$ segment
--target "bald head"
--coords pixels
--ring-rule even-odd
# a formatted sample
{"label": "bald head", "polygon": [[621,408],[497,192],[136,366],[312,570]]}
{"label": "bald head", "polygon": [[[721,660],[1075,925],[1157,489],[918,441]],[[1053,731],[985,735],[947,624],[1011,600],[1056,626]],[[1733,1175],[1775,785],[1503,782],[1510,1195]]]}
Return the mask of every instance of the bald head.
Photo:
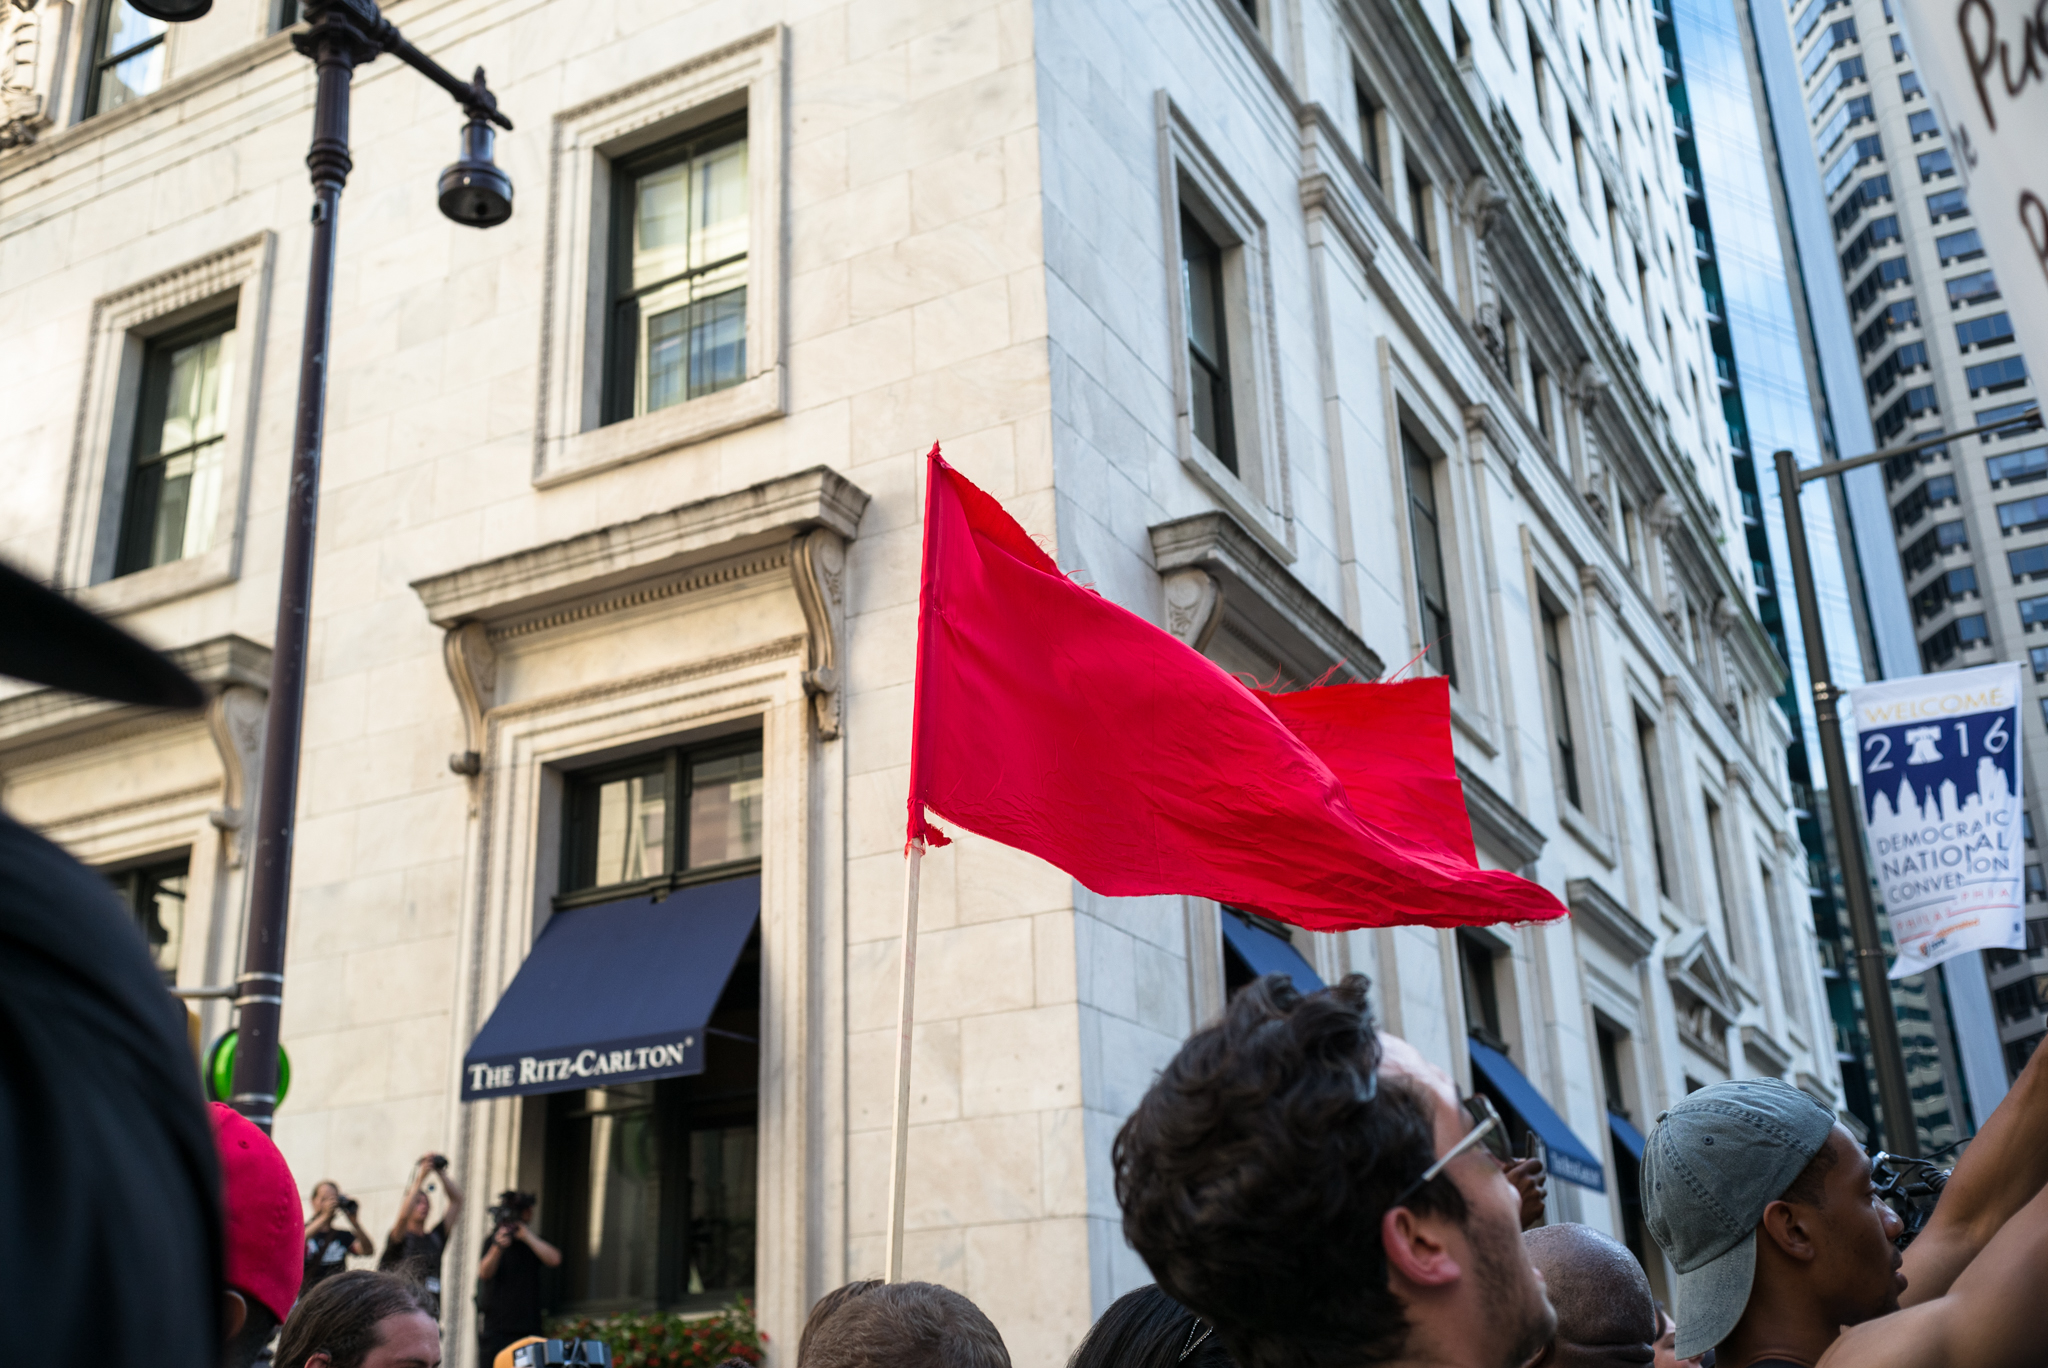
{"label": "bald head", "polygon": [[1645,1273],[1625,1246],[1587,1225],[1561,1224],[1529,1230],[1523,1237],[1529,1259],[1544,1276],[1558,1319],[1555,1340],[1536,1362],[1550,1368],[1630,1368],[1652,1364],[1659,1327],[1654,1300]]}

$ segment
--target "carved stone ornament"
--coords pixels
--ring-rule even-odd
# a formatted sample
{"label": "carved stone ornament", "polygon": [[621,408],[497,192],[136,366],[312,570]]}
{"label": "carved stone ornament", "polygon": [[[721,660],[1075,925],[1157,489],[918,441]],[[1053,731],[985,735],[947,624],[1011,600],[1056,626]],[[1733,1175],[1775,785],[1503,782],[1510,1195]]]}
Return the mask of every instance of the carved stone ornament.
{"label": "carved stone ornament", "polygon": [[1205,651],[1220,621],[1220,592],[1215,579],[1208,571],[1198,568],[1186,568],[1168,573],[1162,578],[1167,631],[1196,651]]}
{"label": "carved stone ornament", "polygon": [[1464,211],[1474,233],[1472,248],[1475,308],[1474,326],[1485,352],[1502,371],[1508,370],[1510,364],[1503,309],[1499,294],[1489,238],[1502,216],[1505,200],[1490,178],[1482,175],[1470,181],[1464,197]]}
{"label": "carved stone ornament", "polygon": [[221,760],[223,776],[222,805],[208,813],[209,822],[223,833],[228,868],[240,868],[244,861],[243,835],[252,814],[252,777],[260,771],[267,712],[267,693],[247,684],[230,684],[214,696],[207,707],[206,721]]}
{"label": "carved stone ornament", "polygon": [[496,684],[496,657],[486,626],[478,622],[465,622],[449,629],[444,638],[444,662],[462,711],[465,730],[465,751],[449,756],[450,771],[473,779],[481,773],[486,714],[493,702]]}
{"label": "carved stone ornament", "polygon": [[39,18],[32,13],[37,0],[13,0],[14,8],[20,12],[8,30],[0,54],[0,150],[31,144],[48,121],[41,117],[44,96],[37,88],[37,70],[40,58]]}
{"label": "carved stone ornament", "polygon": [[803,686],[810,697],[821,740],[838,738],[841,730],[843,693],[838,662],[846,612],[845,586],[846,540],[833,529],[818,527],[798,534],[791,545],[790,563],[794,586],[809,629],[808,667],[803,676]]}

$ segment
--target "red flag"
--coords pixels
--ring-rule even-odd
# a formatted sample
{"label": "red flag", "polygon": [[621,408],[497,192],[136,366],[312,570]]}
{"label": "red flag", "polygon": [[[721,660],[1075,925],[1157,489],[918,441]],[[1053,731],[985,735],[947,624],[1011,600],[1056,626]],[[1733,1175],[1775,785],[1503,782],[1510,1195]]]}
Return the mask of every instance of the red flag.
{"label": "red flag", "polygon": [[[1378,712],[1390,721],[1442,717],[1440,743],[1389,737],[1390,776],[1424,798],[1415,808],[1426,820],[1375,824],[1356,815],[1345,790],[1376,791],[1381,764],[1368,739],[1336,744],[1344,781],[1251,690],[1167,633],[1068,579],[997,503],[944,462],[935,444],[929,457],[909,799],[910,839],[944,844],[925,811],[1046,859],[1101,895],[1194,894],[1319,930],[1402,924],[1456,925],[1553,919],[1565,911],[1545,889],[1512,874],[1476,868],[1461,803],[1452,814],[1447,714],[1414,689]],[[1336,704],[1283,705],[1295,725],[1326,738],[1344,733],[1343,721],[1350,690],[1338,688]]]}

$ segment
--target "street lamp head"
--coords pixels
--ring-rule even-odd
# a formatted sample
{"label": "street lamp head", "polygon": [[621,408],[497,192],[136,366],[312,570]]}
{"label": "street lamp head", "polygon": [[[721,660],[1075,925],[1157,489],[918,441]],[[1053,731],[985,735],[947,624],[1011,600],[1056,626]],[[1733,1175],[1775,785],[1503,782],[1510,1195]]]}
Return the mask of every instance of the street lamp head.
{"label": "street lamp head", "polygon": [[473,107],[462,134],[462,157],[442,173],[439,184],[439,205],[445,216],[458,223],[483,229],[506,222],[512,215],[513,188],[510,179],[493,161],[494,132],[485,111]]}
{"label": "street lamp head", "polygon": [[208,13],[213,0],[129,0],[130,7],[147,17],[171,23],[185,22],[198,19]]}

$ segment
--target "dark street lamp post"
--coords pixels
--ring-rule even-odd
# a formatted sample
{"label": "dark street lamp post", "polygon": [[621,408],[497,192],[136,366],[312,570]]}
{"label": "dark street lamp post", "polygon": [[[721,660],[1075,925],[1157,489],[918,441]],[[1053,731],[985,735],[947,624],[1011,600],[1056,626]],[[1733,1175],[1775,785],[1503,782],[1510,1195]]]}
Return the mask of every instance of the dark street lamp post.
{"label": "dark street lamp post", "polygon": [[1793,574],[1832,819],[1836,832],[1856,963],[1878,1089],[1886,1149],[1905,1158],[1919,1155],[1918,1141],[1883,949],[1872,901],[1862,833],[1850,787],[1837,703],[1843,692],[1832,683],[1799,500],[1800,485],[1995,429],[2014,433],[2040,421],[2038,410],[2030,419],[1934,436],[1860,456],[1799,469],[1790,450],[1775,452],[1789,559]]}
{"label": "dark street lamp post", "polygon": [[[449,91],[469,118],[462,135],[462,157],[442,173],[438,199],[444,215],[467,226],[492,227],[511,217],[511,181],[492,162],[493,123],[510,131],[479,66],[472,81],[461,81],[406,41],[371,0],[305,0],[306,30],[293,35],[293,46],[314,61],[317,73],[314,133],[307,159],[314,188],[313,237],[292,460],[243,973],[237,978],[237,1032],[231,1104],[266,1132],[271,1128],[278,1085],[278,1052],[284,959],[331,324],[338,205],[349,170],[348,123],[353,69],[387,51]],[[129,0],[137,10],[168,21],[186,21],[205,13],[212,0]]]}

